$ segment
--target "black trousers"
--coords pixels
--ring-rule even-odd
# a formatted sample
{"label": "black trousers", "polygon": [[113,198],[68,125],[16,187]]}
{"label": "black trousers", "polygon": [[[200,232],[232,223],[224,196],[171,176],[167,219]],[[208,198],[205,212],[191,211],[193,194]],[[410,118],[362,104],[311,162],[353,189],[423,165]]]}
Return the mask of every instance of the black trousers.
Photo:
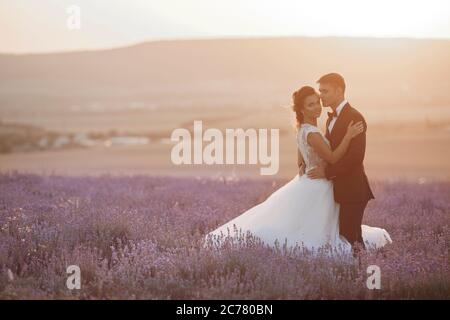
{"label": "black trousers", "polygon": [[340,203],[339,224],[339,231],[342,236],[346,238],[349,243],[354,247],[356,243],[360,244],[365,250],[364,240],[363,242],[361,226],[364,212],[367,205],[368,201],[364,202],[356,203]]}

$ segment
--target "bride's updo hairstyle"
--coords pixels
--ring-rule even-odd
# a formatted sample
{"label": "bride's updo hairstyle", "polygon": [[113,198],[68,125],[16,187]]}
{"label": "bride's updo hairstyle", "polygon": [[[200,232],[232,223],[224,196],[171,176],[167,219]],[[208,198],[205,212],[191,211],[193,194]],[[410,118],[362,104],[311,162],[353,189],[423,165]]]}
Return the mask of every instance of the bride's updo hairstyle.
{"label": "bride's updo hairstyle", "polygon": [[302,112],[301,111],[304,107],[304,102],[307,97],[313,95],[317,95],[317,93],[314,88],[313,88],[309,86],[303,86],[292,94],[293,104],[292,108],[296,115],[296,120],[297,128],[299,128],[303,122],[304,121],[304,117]]}

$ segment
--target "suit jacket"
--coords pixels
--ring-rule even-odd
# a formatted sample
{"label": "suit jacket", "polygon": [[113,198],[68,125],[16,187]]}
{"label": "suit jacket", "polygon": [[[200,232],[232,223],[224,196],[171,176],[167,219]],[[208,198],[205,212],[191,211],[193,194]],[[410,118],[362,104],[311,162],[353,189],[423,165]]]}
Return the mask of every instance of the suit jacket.
{"label": "suit jacket", "polygon": [[335,150],[341,142],[347,131],[347,127],[352,120],[355,123],[359,121],[363,121],[364,127],[364,132],[353,138],[345,155],[337,163],[328,165],[325,169],[326,178],[334,181],[334,195],[336,203],[347,203],[364,202],[368,201],[374,197],[364,170],[363,162],[365,154],[366,142],[366,135],[367,125],[364,118],[357,110],[352,108],[348,102],[343,108],[335,122],[330,134],[328,127],[332,117],[328,118],[326,126],[326,137],[329,141],[332,150]]}

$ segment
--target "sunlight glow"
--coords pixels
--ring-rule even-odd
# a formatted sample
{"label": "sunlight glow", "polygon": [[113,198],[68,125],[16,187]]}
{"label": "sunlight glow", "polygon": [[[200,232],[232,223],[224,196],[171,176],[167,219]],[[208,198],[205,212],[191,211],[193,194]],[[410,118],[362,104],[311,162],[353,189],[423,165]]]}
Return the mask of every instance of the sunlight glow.
{"label": "sunlight glow", "polygon": [[[280,1],[274,0],[167,0],[163,1],[149,0],[118,1],[94,0],[18,0],[12,1],[0,0],[0,19],[3,23],[0,33],[0,52],[12,52],[58,50],[119,46],[142,41],[166,39],[242,37],[283,36],[407,37],[412,38],[450,38],[450,0],[380,0],[376,1],[354,0],[323,0],[319,1],[287,0]],[[69,32],[65,29],[66,7],[70,5],[79,5],[82,11],[83,27],[80,32]]]}

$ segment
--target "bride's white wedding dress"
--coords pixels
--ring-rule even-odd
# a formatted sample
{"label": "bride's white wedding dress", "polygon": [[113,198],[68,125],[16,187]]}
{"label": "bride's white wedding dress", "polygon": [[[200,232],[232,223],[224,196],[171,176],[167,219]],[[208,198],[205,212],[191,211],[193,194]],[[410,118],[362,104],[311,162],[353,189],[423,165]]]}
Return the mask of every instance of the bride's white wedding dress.
{"label": "bride's white wedding dress", "polygon": [[[222,239],[228,235],[235,236],[239,233],[245,234],[249,231],[253,235],[259,237],[265,244],[274,245],[276,239],[281,247],[286,241],[289,247],[299,244],[314,250],[326,245],[348,252],[352,250],[347,240],[339,235],[339,204],[334,201],[333,186],[331,181],[324,179],[309,179],[306,174],[301,176],[297,175],[290,181],[272,194],[263,202],[255,206],[206,235],[205,238]],[[297,134],[297,143],[306,164],[306,171],[324,162],[307,142],[307,135],[312,132],[318,132],[322,134],[318,128],[309,124],[302,124]],[[379,228],[362,225],[362,233],[363,239],[367,246],[379,248],[392,241],[386,230]],[[329,143],[325,137],[325,141]]]}

